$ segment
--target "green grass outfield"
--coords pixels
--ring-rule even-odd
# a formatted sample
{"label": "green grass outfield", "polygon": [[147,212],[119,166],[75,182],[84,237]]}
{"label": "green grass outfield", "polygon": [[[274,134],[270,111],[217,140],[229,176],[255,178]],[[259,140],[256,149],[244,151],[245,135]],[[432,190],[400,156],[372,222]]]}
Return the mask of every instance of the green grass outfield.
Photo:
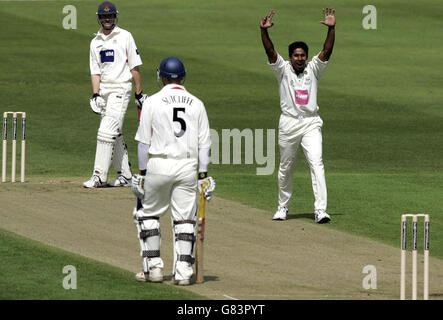
{"label": "green grass outfield", "polygon": [[[324,158],[328,188],[328,210],[334,220],[324,228],[333,228],[375,239],[398,247],[400,239],[400,214],[426,212],[431,215],[431,256],[443,258],[443,125],[441,61],[443,25],[440,14],[443,4],[440,0],[378,0],[370,2],[377,7],[377,30],[364,30],[362,25],[364,1],[327,1],[336,10],[337,22],[335,48],[328,68],[323,75],[319,87],[320,114],[323,119]],[[182,2],[167,0],[148,1],[115,1],[119,12],[119,25],[133,33],[144,63],[141,70],[144,91],[149,94],[157,92],[156,69],[163,57],[174,55],[181,57],[188,70],[186,87],[205,102],[211,126],[219,132],[223,129],[276,129],[280,112],[278,90],[275,78],[267,65],[258,27],[259,19],[272,8],[276,13],[270,34],[277,50],[286,57],[287,45],[294,40],[305,40],[310,47],[310,56],[321,51],[327,28],[320,24],[322,7],[326,3],[303,0],[294,1],[234,0],[217,1],[193,0]],[[3,109],[28,111],[27,174],[30,180],[40,177],[89,177],[92,171],[99,119],[90,110],[89,42],[98,29],[95,14],[99,1],[25,1],[21,2],[0,2],[0,16],[2,23],[0,55],[0,100]],[[277,175],[255,176],[256,165],[221,165],[211,165],[210,173],[217,181],[217,195],[268,210],[270,219],[277,204]],[[313,200],[308,167],[301,152],[295,175],[295,192],[290,213],[304,219],[313,211]],[[136,164],[136,145],[133,139],[137,125],[136,106],[131,102],[127,115],[124,129],[132,163]],[[76,30],[63,30],[63,8],[68,3],[76,6],[78,21]],[[276,147],[276,164],[278,168],[278,147]]]}
{"label": "green grass outfield", "polygon": [[[90,259],[39,243],[0,229],[0,286],[0,300],[94,300],[164,300],[201,299],[205,298],[176,286],[163,284],[143,283],[134,281],[134,273]],[[64,269],[68,261],[70,266],[75,266],[75,275],[72,269]]]}

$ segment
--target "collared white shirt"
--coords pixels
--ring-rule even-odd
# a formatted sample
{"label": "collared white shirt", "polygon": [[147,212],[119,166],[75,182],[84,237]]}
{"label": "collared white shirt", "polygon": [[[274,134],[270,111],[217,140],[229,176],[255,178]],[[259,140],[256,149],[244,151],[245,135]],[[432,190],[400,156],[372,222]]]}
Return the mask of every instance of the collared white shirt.
{"label": "collared white shirt", "polygon": [[172,158],[181,159],[185,158],[198,159],[198,149],[210,148],[211,144],[209,123],[206,111],[203,102],[186,90],[183,86],[176,84],[168,84],[155,94],[150,96],[144,103],[142,109],[139,126],[134,140],[150,145],[149,154],[164,156],[168,158]]}
{"label": "collared white shirt", "polygon": [[290,62],[291,61],[286,61],[278,54],[276,62],[272,64],[268,62],[277,79],[279,87],[281,109],[283,114],[295,117],[304,116],[316,116],[319,109],[317,102],[317,91],[319,78],[325,69],[329,61],[324,62],[319,59],[318,55],[314,56],[310,62],[308,62],[303,72],[297,76]]}
{"label": "collared white shirt", "polygon": [[90,43],[90,68],[91,74],[99,74],[101,77],[101,83],[122,83],[131,81],[132,77],[130,70],[137,66],[142,65],[141,59],[134,40],[131,33],[123,29],[116,26],[109,35],[104,35],[101,29]]}

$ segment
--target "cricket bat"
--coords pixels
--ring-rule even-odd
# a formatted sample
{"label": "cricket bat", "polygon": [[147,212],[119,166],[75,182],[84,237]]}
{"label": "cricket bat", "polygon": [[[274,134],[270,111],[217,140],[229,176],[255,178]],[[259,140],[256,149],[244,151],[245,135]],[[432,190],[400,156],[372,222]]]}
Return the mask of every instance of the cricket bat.
{"label": "cricket bat", "polygon": [[197,224],[197,229],[196,250],[195,254],[196,264],[196,283],[202,283],[204,274],[203,271],[203,245],[204,241],[205,221],[205,208],[206,200],[204,194],[205,184],[202,187],[199,209]]}

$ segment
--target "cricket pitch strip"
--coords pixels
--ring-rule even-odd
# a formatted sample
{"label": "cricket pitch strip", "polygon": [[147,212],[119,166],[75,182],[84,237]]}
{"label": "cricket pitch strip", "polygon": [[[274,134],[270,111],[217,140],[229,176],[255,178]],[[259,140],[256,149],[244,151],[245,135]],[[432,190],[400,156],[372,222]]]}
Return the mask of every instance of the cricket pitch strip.
{"label": "cricket pitch strip", "polygon": [[[337,231],[294,216],[283,222],[272,221],[273,212],[268,212],[220,198],[216,194],[206,208],[204,271],[204,283],[189,285],[186,289],[212,299],[269,300],[352,299],[387,300],[400,298],[400,248],[390,246],[371,240]],[[0,186],[0,227],[37,241],[125,269],[135,273],[141,271],[141,261],[136,229],[132,219],[132,211],[135,200],[130,188],[107,188],[91,190],[83,188],[79,179],[53,179],[39,180],[31,178],[26,184],[4,184]],[[165,282],[170,283],[172,267],[172,237],[170,216],[169,212],[161,218],[162,243],[161,254],[165,264]],[[429,299],[441,299],[443,290],[443,261],[432,257],[432,247],[430,260]],[[362,282],[366,275],[362,270],[369,265],[375,266],[376,271],[377,289],[365,289]],[[419,255],[420,262],[424,256]]]}

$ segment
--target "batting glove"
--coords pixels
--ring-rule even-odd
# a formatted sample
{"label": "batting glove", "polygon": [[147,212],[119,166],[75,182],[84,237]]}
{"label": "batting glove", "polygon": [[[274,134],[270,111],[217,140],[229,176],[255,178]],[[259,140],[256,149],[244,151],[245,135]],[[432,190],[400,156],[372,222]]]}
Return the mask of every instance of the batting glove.
{"label": "batting glove", "polygon": [[93,112],[97,114],[102,115],[104,111],[106,104],[105,100],[99,95],[100,94],[95,93],[90,100],[90,106]]}
{"label": "batting glove", "polygon": [[210,201],[212,198],[216,184],[213,178],[212,177],[208,177],[206,172],[203,172],[199,173],[198,185],[198,189],[201,194],[203,188],[204,190],[204,196],[206,200],[206,201]]}
{"label": "batting glove", "polygon": [[135,102],[138,108],[141,109],[144,102],[148,97],[148,95],[143,93],[142,90],[139,94],[135,93]]}
{"label": "batting glove", "polygon": [[145,192],[144,190],[145,176],[137,174],[136,174],[132,176],[132,185],[131,187],[134,194],[138,199],[143,200]]}

